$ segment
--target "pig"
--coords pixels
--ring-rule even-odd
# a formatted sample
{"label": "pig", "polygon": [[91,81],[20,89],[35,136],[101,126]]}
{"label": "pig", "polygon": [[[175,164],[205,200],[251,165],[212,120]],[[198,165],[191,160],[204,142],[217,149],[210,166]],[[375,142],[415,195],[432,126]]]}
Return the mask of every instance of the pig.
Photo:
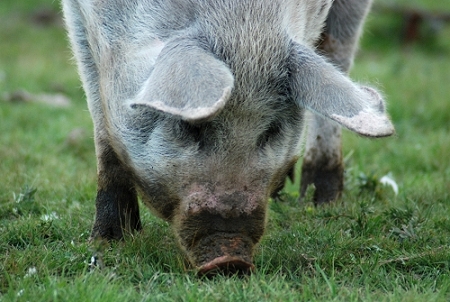
{"label": "pig", "polygon": [[[93,120],[98,176],[95,219],[91,239],[122,239],[125,233],[142,229],[139,213],[138,197],[157,215],[171,224],[181,247],[200,275],[248,273],[254,270],[253,257],[255,247],[264,234],[268,200],[280,189],[299,158],[306,109],[334,125],[338,124],[366,137],[382,137],[391,135],[395,130],[386,113],[383,99],[376,89],[354,83],[344,74],[345,68],[335,66],[316,52],[333,0],[164,0],[63,0],[63,8],[69,36]],[[335,38],[346,40],[346,34],[354,36],[362,17],[349,14],[357,20]],[[333,35],[332,26],[340,26],[340,18],[331,18],[325,29]],[[336,5],[353,2],[356,7],[365,7],[357,1],[337,1]]]}

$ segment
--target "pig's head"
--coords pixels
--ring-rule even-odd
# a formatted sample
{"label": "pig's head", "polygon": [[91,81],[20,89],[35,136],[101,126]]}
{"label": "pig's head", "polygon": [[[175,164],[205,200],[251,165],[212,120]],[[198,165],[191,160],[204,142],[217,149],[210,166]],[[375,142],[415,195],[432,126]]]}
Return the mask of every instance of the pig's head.
{"label": "pig's head", "polygon": [[375,90],[355,84],[307,47],[292,42],[284,60],[267,73],[262,68],[252,79],[238,68],[231,70],[229,65],[192,41],[179,40],[173,45],[166,45],[159,57],[152,73],[139,94],[130,104],[139,115],[139,120],[153,119],[140,138],[131,137],[129,156],[146,204],[162,216],[172,222],[182,245],[187,252],[193,264],[206,274],[218,268],[230,272],[245,272],[251,270],[253,248],[264,232],[267,200],[280,186],[295,163],[300,152],[303,112],[307,109],[333,120],[347,128],[364,136],[379,137],[392,134],[393,128],[385,113],[383,100]]}
{"label": "pig's head", "polygon": [[357,85],[318,55],[310,48],[283,37],[276,37],[277,41],[262,40],[245,43],[236,40],[235,45],[223,45],[219,39],[213,43],[204,37],[188,36],[169,40],[164,43],[149,76],[136,96],[122,110],[129,112],[116,138],[116,148],[135,176],[135,181],[146,204],[162,217],[172,222],[182,245],[193,264],[205,275],[218,268],[228,272],[247,272],[253,269],[252,259],[254,247],[263,235],[266,217],[267,199],[280,188],[299,155],[304,112],[307,109],[332,120],[353,131],[365,136],[378,137],[392,135],[393,127],[386,115],[382,98],[374,89]]}

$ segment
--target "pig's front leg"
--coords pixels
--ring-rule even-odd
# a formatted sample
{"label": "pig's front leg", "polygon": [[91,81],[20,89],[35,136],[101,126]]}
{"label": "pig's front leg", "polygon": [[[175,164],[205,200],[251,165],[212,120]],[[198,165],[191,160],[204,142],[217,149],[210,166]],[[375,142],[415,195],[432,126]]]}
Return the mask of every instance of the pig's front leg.
{"label": "pig's front leg", "polygon": [[98,185],[96,201],[96,215],[91,237],[93,239],[97,238],[112,239],[119,239],[123,238],[125,232],[131,232],[142,228],[139,214],[139,210],[136,190],[129,174],[124,167],[109,144],[96,137],[96,143],[98,167]]}
{"label": "pig's front leg", "polygon": [[[304,196],[309,185],[314,184],[316,189],[313,197],[316,204],[325,203],[332,201],[340,197],[343,189],[344,174],[344,168],[342,160],[341,131],[340,126],[330,120],[311,114],[308,124],[308,131],[305,154],[303,162],[300,191],[300,197]],[[347,73],[351,66],[357,46],[363,22],[371,5],[371,0],[335,0],[327,18],[326,25],[319,48],[330,61],[342,71]]]}

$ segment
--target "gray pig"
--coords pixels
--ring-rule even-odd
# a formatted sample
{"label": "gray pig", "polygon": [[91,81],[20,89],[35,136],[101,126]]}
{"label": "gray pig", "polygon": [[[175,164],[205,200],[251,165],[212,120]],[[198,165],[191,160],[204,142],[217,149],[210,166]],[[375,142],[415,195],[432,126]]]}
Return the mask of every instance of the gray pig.
{"label": "gray pig", "polygon": [[[315,52],[314,47],[319,40],[332,4],[332,0],[105,0],[62,0],[68,30],[93,119],[98,167],[98,189],[92,238],[120,239],[126,231],[141,229],[137,196],[155,213],[172,224],[181,245],[200,274],[225,273],[247,273],[254,269],[252,262],[254,247],[264,233],[268,198],[279,190],[299,157],[305,109],[364,136],[379,137],[391,135],[394,129],[386,114],[382,98],[376,90],[355,84],[340,71]],[[348,2],[363,10],[347,13],[355,22],[348,31],[357,32],[369,1],[335,1],[337,5]]]}

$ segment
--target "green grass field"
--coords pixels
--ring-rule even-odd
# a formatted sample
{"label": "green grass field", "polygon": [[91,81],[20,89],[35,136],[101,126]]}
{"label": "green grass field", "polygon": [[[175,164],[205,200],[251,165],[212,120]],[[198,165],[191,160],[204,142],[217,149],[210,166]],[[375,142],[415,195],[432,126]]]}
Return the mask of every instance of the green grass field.
{"label": "green grass field", "polygon": [[[335,301],[450,301],[450,24],[423,24],[423,38],[409,45],[402,43],[402,22],[396,14],[375,13],[370,16],[352,74],[353,79],[373,84],[384,91],[396,130],[395,137],[378,140],[365,139],[345,131],[344,154],[346,158],[346,188],[343,198],[337,203],[316,208],[309,202],[298,204],[296,200],[298,185],[288,185],[282,201],[271,201],[267,231],[257,250],[255,262],[258,272],[247,278],[217,277],[212,280],[199,279],[178,248],[169,226],[142,207],[144,231],[107,247],[89,245],[87,241],[93,220],[96,185],[96,166],[92,136],[92,125],[81,87],[58,13],[49,20],[37,14],[42,7],[58,12],[59,4],[52,0],[1,0],[0,5],[0,301]],[[397,3],[450,13],[450,1],[418,0]],[[63,94],[72,100],[69,106],[57,106],[35,101],[43,94]],[[391,187],[380,184],[380,178],[389,174],[400,189],[396,196]],[[94,252],[103,262],[102,268],[89,266]],[[31,97],[25,97],[18,91],[27,91]]]}

